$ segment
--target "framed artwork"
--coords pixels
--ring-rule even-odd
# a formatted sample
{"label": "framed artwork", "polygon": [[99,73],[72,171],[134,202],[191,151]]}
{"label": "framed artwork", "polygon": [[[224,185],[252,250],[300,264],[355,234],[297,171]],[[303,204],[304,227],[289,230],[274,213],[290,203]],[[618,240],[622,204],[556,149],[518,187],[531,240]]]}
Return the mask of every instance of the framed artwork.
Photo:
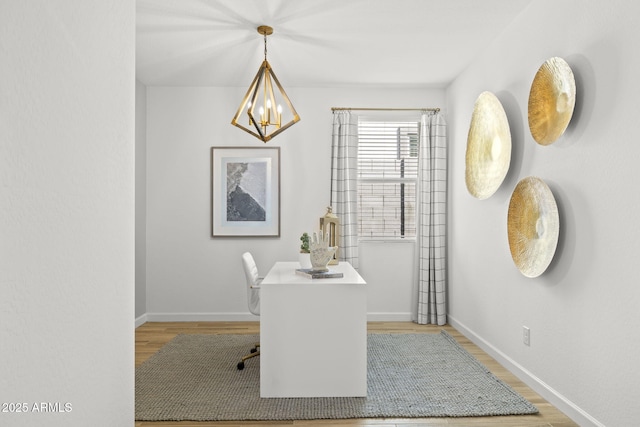
{"label": "framed artwork", "polygon": [[248,236],[253,237],[280,237],[280,147],[211,147],[212,211],[212,237]]}

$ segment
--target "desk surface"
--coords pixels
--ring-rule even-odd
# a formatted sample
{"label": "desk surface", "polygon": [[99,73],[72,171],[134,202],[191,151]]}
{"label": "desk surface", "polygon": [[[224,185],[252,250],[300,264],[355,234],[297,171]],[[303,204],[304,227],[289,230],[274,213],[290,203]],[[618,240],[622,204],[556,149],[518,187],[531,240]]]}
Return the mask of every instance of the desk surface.
{"label": "desk surface", "polygon": [[262,282],[260,286],[275,284],[329,284],[333,283],[344,284],[366,284],[365,280],[357,272],[348,262],[341,262],[336,265],[328,265],[329,271],[341,272],[344,276],[340,278],[333,278],[311,279],[296,273],[295,270],[300,268],[300,263],[295,262],[279,262],[275,263]]}

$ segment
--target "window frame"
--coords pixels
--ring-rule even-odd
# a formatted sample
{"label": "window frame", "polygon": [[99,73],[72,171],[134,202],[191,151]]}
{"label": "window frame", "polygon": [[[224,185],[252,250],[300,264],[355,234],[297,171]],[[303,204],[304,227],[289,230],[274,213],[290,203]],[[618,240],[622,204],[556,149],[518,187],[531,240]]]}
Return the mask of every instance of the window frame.
{"label": "window frame", "polygon": [[[359,242],[383,242],[387,243],[402,242],[413,242],[417,240],[419,214],[419,171],[420,163],[419,146],[421,126],[421,114],[404,114],[400,116],[389,111],[385,111],[374,116],[368,115],[358,117],[358,167],[357,174],[358,238]],[[378,122],[381,128],[392,130],[396,128],[404,129],[404,132],[400,131],[398,135],[399,141],[394,142],[390,139],[383,142],[389,144],[402,144],[402,137],[406,138],[406,156],[396,160],[415,158],[412,175],[408,177],[398,176],[363,176],[363,171],[360,156],[362,152],[362,128],[366,126],[374,128]],[[362,186],[367,184],[387,184],[398,185],[407,184],[413,187],[412,200],[400,202],[409,205],[404,207],[400,206],[401,213],[400,224],[397,236],[385,235],[386,225],[380,226],[381,233],[375,234],[363,233],[362,202]],[[403,209],[405,216],[407,210],[411,211],[412,220],[408,224],[412,231],[402,230],[402,226],[407,227],[406,216],[402,224]],[[404,200],[402,189],[407,190],[406,186],[400,189],[400,200]],[[385,160],[395,160],[391,156],[381,158]],[[368,140],[365,144],[374,145],[372,141]],[[411,139],[410,135],[416,135],[415,141]],[[402,149],[398,146],[398,157]],[[384,137],[385,133],[381,130],[380,135]],[[396,218],[387,219],[393,222]]]}

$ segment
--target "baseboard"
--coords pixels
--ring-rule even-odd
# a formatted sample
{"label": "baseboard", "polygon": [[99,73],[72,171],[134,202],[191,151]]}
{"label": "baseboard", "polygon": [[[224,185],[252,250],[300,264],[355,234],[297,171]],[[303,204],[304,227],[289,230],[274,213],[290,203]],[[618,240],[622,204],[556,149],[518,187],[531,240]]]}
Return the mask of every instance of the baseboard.
{"label": "baseboard", "polygon": [[140,316],[135,319],[135,324],[134,328],[137,328],[147,322],[147,315],[146,313]]}
{"label": "baseboard", "polygon": [[406,322],[412,320],[411,313],[391,313],[384,312],[380,313],[367,313],[367,321],[372,322]]}
{"label": "baseboard", "polygon": [[[135,319],[135,326],[136,328],[147,322],[174,322],[215,321],[225,322],[242,321],[257,321],[259,318],[249,313],[147,313]],[[402,322],[407,321],[411,321],[411,313],[367,313],[367,321]]]}
{"label": "baseboard", "polygon": [[259,321],[258,317],[247,312],[245,313],[147,313],[146,316],[148,322],[193,322],[197,321],[206,322],[213,322],[217,321],[221,322],[244,321]]}
{"label": "baseboard", "polygon": [[557,391],[489,343],[479,336],[465,325],[448,315],[448,323],[467,338],[495,359],[504,367],[516,376],[528,386],[561,411],[574,421],[581,426],[605,427],[605,426]]}

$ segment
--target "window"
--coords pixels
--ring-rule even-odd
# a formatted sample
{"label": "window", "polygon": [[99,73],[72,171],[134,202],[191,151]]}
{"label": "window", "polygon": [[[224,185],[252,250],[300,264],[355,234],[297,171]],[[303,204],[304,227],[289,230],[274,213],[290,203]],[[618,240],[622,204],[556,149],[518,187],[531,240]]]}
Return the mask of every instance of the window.
{"label": "window", "polygon": [[418,174],[418,160],[420,120],[418,116],[414,119],[388,120],[369,118],[360,118],[358,126],[358,211],[359,239],[364,240],[378,240],[415,239],[416,233]]}

